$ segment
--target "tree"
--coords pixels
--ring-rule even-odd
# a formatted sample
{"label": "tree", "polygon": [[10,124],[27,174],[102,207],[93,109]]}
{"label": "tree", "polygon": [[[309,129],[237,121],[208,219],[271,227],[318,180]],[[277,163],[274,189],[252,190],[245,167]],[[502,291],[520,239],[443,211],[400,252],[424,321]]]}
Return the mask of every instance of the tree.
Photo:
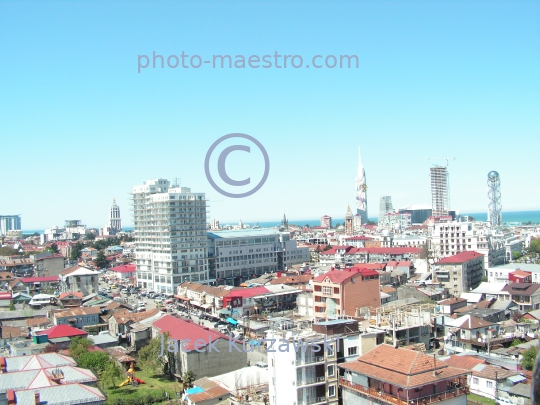
{"label": "tree", "polygon": [[533,370],[534,367],[536,362],[536,358],[538,353],[538,351],[537,347],[533,346],[528,349],[524,352],[523,351],[521,365],[523,369],[528,370]]}
{"label": "tree", "polygon": [[14,311],[15,310],[15,306],[13,300],[11,300],[9,305],[9,309],[10,311]]}
{"label": "tree", "polygon": [[100,250],[97,255],[97,256],[94,260],[94,264],[95,264],[97,268],[102,269],[102,268],[106,268],[108,264],[108,262],[105,255],[103,250]]}
{"label": "tree", "polygon": [[510,345],[510,347],[513,347],[518,345],[522,343],[520,339],[516,338],[515,338]]}
{"label": "tree", "polygon": [[93,342],[87,338],[83,337],[75,337],[71,342],[69,348],[69,350],[70,356],[76,359],[81,355],[88,352],[88,348],[92,347],[93,346]]}
{"label": "tree", "polygon": [[55,344],[49,344],[44,348],[43,353],[50,353],[57,352],[59,351],[59,347]]}
{"label": "tree", "polygon": [[81,256],[81,250],[84,249],[84,244],[81,242],[77,242],[75,246],[73,247],[71,251],[70,260],[74,261],[78,260]]}
{"label": "tree", "polygon": [[330,245],[326,245],[323,250],[324,251],[330,250],[332,247]]}
{"label": "tree", "polygon": [[92,241],[95,240],[95,234],[92,232],[87,232],[85,235],[84,239],[88,241]]}
{"label": "tree", "polygon": [[195,375],[192,370],[187,370],[183,375],[182,377],[182,381],[184,385],[184,388],[191,388],[193,383],[195,380]]}
{"label": "tree", "polygon": [[97,351],[87,352],[83,353],[78,357],[77,362],[79,367],[84,368],[91,369],[95,373],[101,375],[111,360],[106,352]]}
{"label": "tree", "polygon": [[513,260],[517,260],[521,258],[523,255],[523,253],[518,251],[514,251],[513,253],[512,251],[512,256]]}
{"label": "tree", "polygon": [[338,228],[342,225],[340,223],[336,223],[334,226],[334,228]]}
{"label": "tree", "polygon": [[46,249],[47,250],[48,250],[54,254],[59,254],[60,252],[57,244],[56,243],[52,243],[51,246]]}
{"label": "tree", "polygon": [[[161,353],[161,337],[159,336],[150,341],[150,342],[139,351],[138,355],[139,359],[138,363],[142,369],[144,369],[149,375],[153,375],[162,374],[164,365],[162,360],[158,357]],[[165,343],[169,340],[164,338],[163,338]]]}
{"label": "tree", "polygon": [[116,388],[116,380],[123,377],[123,371],[116,362],[109,360],[109,361],[105,368],[101,374],[101,380],[106,384],[111,385]]}
{"label": "tree", "polygon": [[530,243],[529,250],[529,252],[540,254],[540,239],[532,239]]}
{"label": "tree", "polygon": [[516,311],[512,316],[512,320],[516,322],[520,322],[522,317],[523,317],[523,313],[519,312],[521,311]]}
{"label": "tree", "polygon": [[8,246],[3,246],[5,247],[0,247],[0,256],[8,256],[19,255],[19,252],[15,249],[12,248]]}

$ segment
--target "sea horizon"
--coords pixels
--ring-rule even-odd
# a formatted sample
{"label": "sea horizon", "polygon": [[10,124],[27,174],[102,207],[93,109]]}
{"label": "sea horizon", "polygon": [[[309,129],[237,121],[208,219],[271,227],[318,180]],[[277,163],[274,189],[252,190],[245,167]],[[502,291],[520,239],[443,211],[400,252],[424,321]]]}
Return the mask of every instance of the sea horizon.
{"label": "sea horizon", "polygon": [[[503,223],[508,225],[529,223],[540,223],[540,210],[537,211],[511,211],[502,213]],[[289,219],[288,221],[290,225],[304,226],[302,225],[316,226],[320,226],[320,219]],[[241,221],[246,225],[253,226],[257,225],[264,228],[272,228],[280,225],[282,221]],[[463,213],[459,216],[472,216],[476,221],[487,222],[487,212],[481,213]],[[23,229],[23,234],[30,234],[37,233],[42,234],[44,233],[44,229]],[[224,222],[220,221],[220,226],[233,226],[238,224],[238,222]],[[332,218],[332,223],[337,224],[335,223],[343,224],[345,218]],[[126,226],[122,228],[125,231],[130,231],[134,230],[134,226]],[[378,221],[378,217],[370,217],[368,220],[376,222]],[[89,229],[94,229],[98,227],[89,227]]]}

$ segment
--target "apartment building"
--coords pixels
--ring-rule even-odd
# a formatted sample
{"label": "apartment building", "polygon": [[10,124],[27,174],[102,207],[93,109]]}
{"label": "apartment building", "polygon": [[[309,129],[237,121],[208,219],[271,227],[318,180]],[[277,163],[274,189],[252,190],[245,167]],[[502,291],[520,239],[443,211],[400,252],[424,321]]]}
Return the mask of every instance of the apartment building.
{"label": "apartment building", "polygon": [[178,285],[186,281],[207,283],[214,280],[209,279],[206,230],[206,222],[207,202],[204,193],[192,193],[189,188],[172,185],[167,179],[153,179],[133,188],[134,230],[136,245],[135,255],[138,286],[150,290],[161,292],[174,293]]}
{"label": "apartment building", "polygon": [[380,285],[379,274],[376,270],[353,267],[342,270],[332,270],[326,273],[320,275],[313,279],[313,290],[315,319],[320,320],[335,319],[341,316],[358,316],[359,309],[363,307],[379,307],[381,302],[380,299]]}
{"label": "apartment building", "polygon": [[311,405],[338,404],[338,382],[339,374],[338,365],[345,362],[355,360],[359,356],[375,347],[381,340],[381,335],[370,333],[360,333],[358,326],[358,322],[354,320],[339,319],[325,322],[316,323],[309,327],[303,328],[303,324],[296,324],[288,330],[280,330],[275,328],[268,332],[269,339],[275,339],[276,350],[268,352],[269,373],[270,377],[269,386],[270,405],[277,405],[293,403],[297,405]]}
{"label": "apartment building", "polygon": [[85,267],[77,265],[66,269],[60,273],[59,277],[60,281],[60,288],[62,292],[81,292],[84,298],[85,297],[91,294],[98,294],[99,288],[99,272]]}
{"label": "apartment building", "polygon": [[466,405],[468,392],[467,377],[470,372],[459,368],[451,367],[447,364],[417,351],[399,348],[383,344],[375,348],[355,361],[348,362],[340,365],[343,375],[340,381],[343,404],[373,405],[373,403],[389,405],[396,404],[405,404],[416,405],[438,403],[442,405]]}
{"label": "apartment building", "polygon": [[262,228],[258,229],[249,229],[218,231],[208,232],[208,242],[209,269],[211,278],[216,278],[217,284],[238,286],[245,280],[262,274],[285,270],[293,265],[311,261],[309,247],[298,247],[296,240],[290,238],[290,232],[282,232],[270,229]]}
{"label": "apartment building", "polygon": [[482,281],[484,273],[484,255],[471,251],[465,251],[440,260],[433,265],[432,269],[436,275],[437,281],[441,283],[444,287],[448,288],[450,293],[457,297],[479,286]]}
{"label": "apartment building", "polygon": [[510,300],[514,301],[519,306],[519,310],[523,313],[538,309],[540,308],[540,284],[524,283],[509,283],[502,289],[510,294]]}

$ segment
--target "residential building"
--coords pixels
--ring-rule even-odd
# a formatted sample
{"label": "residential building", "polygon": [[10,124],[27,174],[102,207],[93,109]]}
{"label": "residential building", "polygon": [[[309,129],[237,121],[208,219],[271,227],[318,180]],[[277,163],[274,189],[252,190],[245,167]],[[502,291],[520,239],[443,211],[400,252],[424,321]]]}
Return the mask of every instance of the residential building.
{"label": "residential building", "polygon": [[165,333],[169,334],[170,339],[174,340],[172,346],[168,346],[168,342],[164,340],[164,348],[174,347],[175,363],[174,367],[176,375],[182,375],[188,370],[192,371],[196,376],[203,376],[210,377],[233,371],[244,367],[247,363],[247,353],[242,342],[231,343],[233,338],[213,330],[196,324],[188,320],[183,320],[170,315],[166,315],[153,323],[153,337],[163,337]]}
{"label": "residential building", "polygon": [[61,293],[58,297],[58,301],[65,307],[79,307],[83,304],[82,303],[83,296],[81,292],[73,292],[75,293],[68,292],[64,292],[66,293]]}
{"label": "residential building", "polygon": [[301,290],[284,285],[269,285],[258,287],[233,289],[228,291],[230,293],[223,297],[223,309],[219,311],[222,314],[229,315],[234,318],[241,316],[249,316],[255,314],[259,314],[265,311],[291,309],[295,307],[297,296]]}
{"label": "residential building", "polygon": [[476,252],[469,251],[465,251],[440,260],[433,264],[432,270],[435,274],[437,281],[441,283],[444,287],[448,288],[450,293],[458,298],[463,292],[467,292],[479,286],[482,281],[484,273],[484,256]]}
{"label": "residential building", "polygon": [[433,216],[433,211],[430,205],[412,205],[398,210],[398,212],[401,213],[407,212],[411,214],[411,221],[413,225],[420,225],[424,223],[428,218]]}
{"label": "residential building", "polygon": [[448,183],[448,176],[447,167],[441,166],[430,167],[431,188],[432,204],[432,215],[436,217],[448,215],[449,206]]}
{"label": "residential building", "polygon": [[342,270],[332,270],[326,273],[320,275],[313,279],[313,290],[315,319],[319,320],[336,319],[342,316],[353,316],[358,317],[358,310],[363,307],[380,307],[380,288],[379,275],[377,271],[371,269],[355,268],[349,268]]}
{"label": "residential building", "polygon": [[297,405],[312,404],[338,404],[339,398],[338,392],[339,364],[356,359],[361,355],[373,349],[381,339],[380,334],[359,331],[358,322],[350,319],[339,319],[330,321],[315,323],[311,328],[307,328],[301,323],[290,323],[285,331],[275,327],[267,333],[269,339],[275,339],[275,347],[280,349],[268,351],[269,383],[269,393],[270,405],[279,405],[290,402],[292,398]]}
{"label": "residential building", "polygon": [[470,315],[465,315],[456,319],[447,318],[444,322],[445,332],[445,349],[449,354],[472,351],[488,351],[488,345],[492,345],[498,343],[503,343],[508,338],[499,336],[499,325],[484,320]]}
{"label": "residential building", "polygon": [[139,287],[161,292],[173,293],[178,285],[186,281],[190,281],[207,283],[216,279],[209,279],[206,228],[207,201],[204,193],[192,193],[190,188],[173,185],[166,179],[147,180],[143,185],[133,187],[134,227],[135,227],[137,282]]}
{"label": "residential building", "polygon": [[297,240],[291,239],[290,232],[284,232],[263,228],[254,229],[232,230],[208,232],[208,238],[207,242],[210,273],[218,285],[231,285],[238,286],[247,279],[260,275],[284,270],[298,264],[310,261],[309,247],[297,247]]}
{"label": "residential building", "polygon": [[464,308],[468,304],[466,299],[462,298],[452,297],[454,298],[449,298],[438,302],[438,311],[443,314],[449,316],[453,315],[456,309]]}
{"label": "residential building", "polygon": [[191,305],[202,309],[216,316],[224,306],[223,298],[228,295],[232,291],[222,288],[209,286],[203,284],[190,282],[189,281],[183,283],[177,287],[177,293],[174,297],[183,301],[187,305]]}
{"label": "residential building", "polygon": [[351,404],[370,405],[374,403],[383,404],[393,404],[402,403],[418,405],[426,403],[436,403],[456,405],[466,405],[468,392],[467,377],[469,371],[452,367],[441,361],[417,351],[397,348],[384,344],[375,348],[355,361],[344,363],[339,366],[343,373],[340,383],[343,404]]}
{"label": "residential building", "polygon": [[49,229],[46,229],[42,235],[40,235],[40,243],[45,244],[46,242],[55,241],[76,240],[80,239],[86,235],[87,229],[85,225],[81,224],[81,220],[65,220],[64,228],[62,228],[55,226]]}
{"label": "residential building", "polygon": [[392,203],[391,196],[382,196],[384,197],[380,197],[378,222],[381,223],[386,215],[389,213],[393,212],[393,207]]}
{"label": "residential building", "polygon": [[330,216],[326,215],[324,215],[320,220],[320,225],[322,228],[326,228],[328,229],[332,228],[332,219]]}
{"label": "residential building", "polygon": [[52,316],[54,325],[69,325],[81,329],[85,327],[98,325],[100,322],[101,309],[98,307],[81,307],[52,313]]}
{"label": "residential building", "polygon": [[509,283],[502,289],[510,294],[510,300],[514,301],[519,306],[519,310],[523,313],[538,309],[540,308],[540,284],[524,283]]}
{"label": "residential building", "polygon": [[385,230],[388,231],[397,232],[401,232],[412,225],[411,218],[411,214],[406,212],[402,213],[395,213],[391,212],[386,214],[378,224],[377,230],[381,231]]}
{"label": "residential building", "polygon": [[122,336],[126,339],[130,331],[130,325],[141,322],[146,319],[152,317],[161,311],[155,308],[148,311],[138,313],[132,312],[126,309],[117,311],[108,319],[109,325],[109,333],[113,336]]}
{"label": "residential building", "polygon": [[65,257],[59,254],[54,254],[50,252],[42,252],[34,255],[34,259],[35,263],[34,267],[35,275],[52,276],[57,276],[64,270],[65,266]]}
{"label": "residential building", "polygon": [[60,279],[60,288],[62,292],[81,292],[84,297],[94,294],[98,294],[99,288],[99,272],[82,266],[75,265],[62,271],[59,277]]}
{"label": "residential building", "polygon": [[9,231],[22,231],[21,222],[21,215],[0,215],[0,236],[7,236]]}
{"label": "residential building", "polygon": [[540,283],[540,264],[520,263],[510,263],[498,266],[490,267],[486,271],[486,275],[488,278],[488,282],[493,283],[509,283],[509,274],[515,271],[519,270],[524,272],[531,273],[532,277],[530,282],[535,283]]}
{"label": "residential building", "polygon": [[131,278],[135,276],[136,274],[136,265],[131,263],[127,264],[124,264],[113,267],[108,270],[113,273],[114,273],[117,278],[122,279]]}

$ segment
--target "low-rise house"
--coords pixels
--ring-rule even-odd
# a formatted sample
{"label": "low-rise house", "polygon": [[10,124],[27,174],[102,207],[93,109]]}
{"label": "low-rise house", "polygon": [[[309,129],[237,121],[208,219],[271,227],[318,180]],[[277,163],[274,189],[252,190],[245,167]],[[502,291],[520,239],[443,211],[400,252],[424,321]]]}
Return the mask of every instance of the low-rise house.
{"label": "low-rise house", "polygon": [[510,294],[510,299],[518,305],[521,312],[528,312],[540,308],[540,284],[526,283],[509,283],[502,289]]}
{"label": "low-rise house", "polygon": [[79,329],[91,326],[97,326],[100,322],[101,309],[97,307],[79,307],[63,311],[53,312],[52,315],[54,325],[69,325]]}
{"label": "low-rise house", "polygon": [[19,279],[21,283],[23,283],[26,289],[26,292],[33,294],[43,292],[48,293],[52,293],[58,289],[59,285],[59,280],[58,276],[42,276],[40,277],[23,277]]}
{"label": "low-rise house", "polygon": [[136,360],[131,356],[129,351],[125,348],[121,346],[115,346],[111,347],[107,347],[106,351],[120,366],[126,370],[128,370],[132,362],[134,364]]}
{"label": "low-rise house", "polygon": [[13,326],[0,325],[2,346],[5,347],[11,342],[14,342],[28,339],[29,335],[28,328]]}
{"label": "low-rise house", "polygon": [[175,297],[181,300],[184,305],[192,305],[202,309],[216,316],[222,308],[223,309],[225,305],[222,298],[226,297],[231,291],[225,289],[192,282],[184,282],[177,287],[177,293]]}
{"label": "low-rise house", "polygon": [[98,250],[94,248],[89,247],[81,250],[81,253],[82,257],[88,257],[93,258],[97,257],[98,251]]}
{"label": "low-rise house", "polygon": [[9,307],[11,303],[13,298],[12,293],[11,291],[5,291],[0,292],[0,307]]}
{"label": "low-rise house", "polygon": [[455,353],[471,351],[488,351],[488,345],[492,345],[497,343],[501,343],[513,339],[503,336],[499,336],[499,325],[475,317],[471,315],[466,315],[459,318],[447,321],[445,325],[445,348],[450,354]]}
{"label": "low-rise house", "polygon": [[60,338],[72,338],[80,336],[85,337],[89,334],[84,331],[65,324],[61,324],[41,331],[37,331],[35,334],[39,336],[46,336],[48,340]]}
{"label": "low-rise house", "polygon": [[73,358],[56,353],[44,353],[36,355],[26,356],[0,357],[0,373],[8,373],[20,371],[35,370],[40,370],[44,368],[53,368],[67,366],[72,366],[76,368],[77,364]]}
{"label": "low-rise house", "polygon": [[84,297],[94,294],[98,294],[99,288],[99,272],[92,270],[88,268],[76,265],[62,271],[60,275],[61,287],[62,292],[81,292]]}
{"label": "low-rise house", "polygon": [[229,391],[216,382],[208,378],[204,377],[194,381],[192,388],[187,389],[183,398],[187,405],[210,405],[219,404],[225,402],[232,395]]}
{"label": "low-rise house", "polygon": [[[376,347],[356,360],[340,364],[343,376],[339,379],[343,404],[352,404],[369,405],[373,403],[394,404],[404,403],[418,405],[435,402],[443,404],[466,405],[468,390],[467,380],[468,370],[452,367],[445,363],[417,351],[393,347],[389,345],[384,344]],[[335,387],[331,393],[337,397],[337,391]]]}
{"label": "low-rise house", "polygon": [[109,271],[115,274],[114,275],[114,276],[119,279],[124,279],[132,277],[136,275],[136,265],[134,264],[123,264],[110,268]]}
{"label": "low-rise house", "polygon": [[58,298],[58,300],[62,306],[67,307],[79,307],[83,304],[82,303],[83,296],[81,292],[64,292],[66,293],[61,293]]}
{"label": "low-rise house", "polygon": [[[190,321],[177,318],[170,315],[166,315],[153,323],[153,337],[158,337],[168,333],[171,339],[177,342],[175,347],[182,348],[175,352],[176,358],[175,375],[182,376],[186,370],[191,370],[197,376],[204,376],[211,377],[244,367],[247,363],[247,352],[242,349],[242,343],[237,343],[231,349],[229,336],[196,324]],[[164,349],[167,350],[167,342],[164,342]],[[240,352],[235,347],[241,347]]]}
{"label": "low-rise house", "polygon": [[127,311],[129,310],[125,309],[117,312],[112,315],[109,319],[109,333],[113,336],[121,336],[127,338],[129,331],[129,326],[135,323],[140,322],[145,319],[149,318],[155,315],[160,311],[157,309],[151,309],[153,310],[138,313]]}
{"label": "low-rise house", "polygon": [[459,309],[467,306],[467,300],[463,298],[457,298],[453,297],[455,298],[449,298],[445,300],[438,302],[438,307],[441,312],[446,315],[453,315],[456,309]]}
{"label": "low-rise house", "polygon": [[64,405],[68,403],[84,405],[103,405],[106,399],[105,395],[101,392],[99,388],[77,383],[72,384],[58,385],[40,388],[39,390],[32,389],[16,391],[10,390],[7,393],[8,403],[16,405],[40,404],[55,405]]}

